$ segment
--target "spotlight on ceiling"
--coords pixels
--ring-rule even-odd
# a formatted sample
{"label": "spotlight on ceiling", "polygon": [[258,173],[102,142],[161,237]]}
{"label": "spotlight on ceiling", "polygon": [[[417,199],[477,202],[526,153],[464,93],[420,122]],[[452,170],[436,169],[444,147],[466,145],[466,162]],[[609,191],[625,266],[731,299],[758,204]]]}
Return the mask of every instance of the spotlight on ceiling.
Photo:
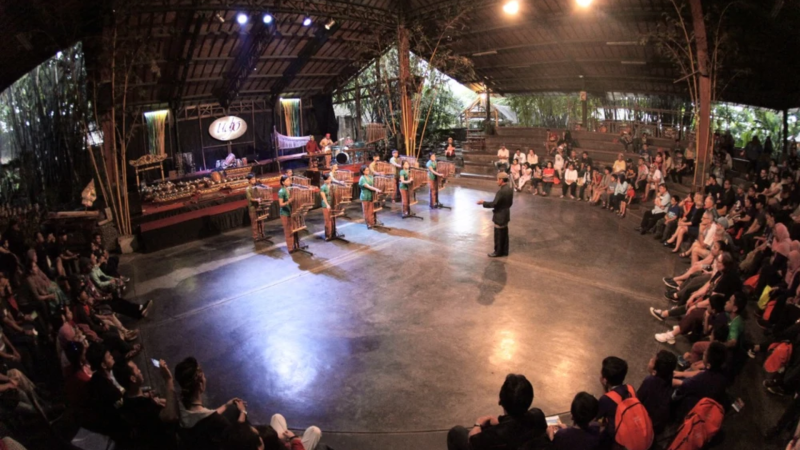
{"label": "spotlight on ceiling", "polygon": [[247,23],[248,21],[248,17],[247,15],[243,13],[239,13],[236,18],[237,22],[241,25],[243,25]]}
{"label": "spotlight on ceiling", "polygon": [[273,17],[271,14],[267,13],[266,12],[263,16],[263,22],[264,24],[268,24],[272,23],[273,19]]}
{"label": "spotlight on ceiling", "polygon": [[503,11],[507,14],[513,15],[518,13],[519,11],[520,6],[518,1],[514,0],[506,2],[503,7]]}
{"label": "spotlight on ceiling", "polygon": [[215,13],[214,18],[220,23],[225,23],[225,19],[218,13]]}
{"label": "spotlight on ceiling", "polygon": [[336,23],[334,19],[329,19],[324,26],[326,30],[330,30],[335,24]]}
{"label": "spotlight on ceiling", "polygon": [[592,2],[592,0],[577,0],[577,4],[580,6],[585,8],[590,6]]}
{"label": "spotlight on ceiling", "polygon": [[302,24],[307,27],[311,25],[312,23],[312,19],[308,16],[306,16],[303,21]]}

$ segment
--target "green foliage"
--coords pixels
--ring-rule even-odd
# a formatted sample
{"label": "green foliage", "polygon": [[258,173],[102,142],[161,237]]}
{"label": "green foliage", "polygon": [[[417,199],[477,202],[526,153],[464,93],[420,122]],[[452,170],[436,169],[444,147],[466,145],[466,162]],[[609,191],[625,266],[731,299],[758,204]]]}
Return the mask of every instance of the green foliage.
{"label": "green foliage", "polygon": [[[783,119],[782,112],[767,109],[722,103],[718,103],[712,110],[712,123],[715,129],[723,132],[729,130],[736,141],[736,145],[742,147],[748,143],[757,134],[762,142],[770,135],[777,146],[782,138],[783,126]],[[789,137],[797,137],[800,132],[800,116],[797,110],[788,113],[788,127]]]}
{"label": "green foliage", "polygon": [[63,51],[21,78],[0,95],[0,133],[4,134],[1,140],[5,145],[2,156],[13,163],[10,167],[6,167],[0,181],[0,201],[26,203],[40,202],[51,208],[58,208],[77,203],[82,189],[93,178],[89,157],[85,144],[84,121],[88,111],[84,57],[79,43],[74,47]]}

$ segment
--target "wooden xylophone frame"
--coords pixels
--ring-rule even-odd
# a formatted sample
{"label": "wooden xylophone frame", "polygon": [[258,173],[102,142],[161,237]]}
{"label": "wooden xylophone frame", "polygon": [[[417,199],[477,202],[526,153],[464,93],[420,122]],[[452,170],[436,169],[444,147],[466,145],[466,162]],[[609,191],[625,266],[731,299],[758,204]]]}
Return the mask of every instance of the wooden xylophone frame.
{"label": "wooden xylophone frame", "polygon": [[403,161],[408,161],[411,168],[419,168],[419,163],[417,158],[415,157],[405,156],[401,156],[400,158],[401,162],[401,166]]}
{"label": "wooden xylophone frame", "polygon": [[426,184],[427,178],[427,170],[411,167],[409,171],[409,176],[412,180],[411,184],[408,191],[409,199],[409,215],[402,215],[402,219],[415,218],[423,221],[423,218],[415,214],[410,207],[417,204],[418,202],[416,198],[416,191]]}
{"label": "wooden xylophone frame", "polygon": [[265,235],[263,231],[265,228],[265,222],[269,219],[271,206],[274,201],[272,187],[261,185],[256,185],[253,193],[255,198],[260,199],[260,201],[256,209],[256,219],[259,223],[259,227],[262,235],[262,240],[272,241],[270,237]]}
{"label": "wooden xylophone frame", "polygon": [[[293,185],[289,187],[290,203],[292,211],[290,219],[293,234],[294,234],[294,250],[301,251],[310,255],[312,254],[306,250],[309,246],[300,244],[299,232],[307,229],[305,218],[308,213],[314,205],[314,192],[310,187],[302,185]],[[305,178],[303,177],[291,177],[294,178]]]}
{"label": "wooden xylophone frame", "polygon": [[291,178],[292,187],[293,186],[300,186],[309,187],[311,186],[310,179],[305,177],[294,175]]}
{"label": "wooden xylophone frame", "polygon": [[441,174],[443,177],[438,177],[439,189],[443,189],[446,187],[447,179],[454,176],[456,171],[455,163],[450,162],[446,161],[437,161],[437,172]]}
{"label": "wooden xylophone frame", "polygon": [[375,226],[379,226],[384,227],[383,223],[379,222],[377,219],[377,213],[382,210],[384,201],[388,198],[393,198],[395,193],[395,179],[393,175],[374,175],[373,178],[375,188],[382,191],[379,193],[373,193],[373,200],[374,208],[373,212],[375,216]]}
{"label": "wooden xylophone frame", "polygon": [[376,161],[375,164],[377,172],[379,172],[385,175],[389,174],[393,174],[394,172],[395,167],[389,163],[384,161]]}
{"label": "wooden xylophone frame", "polygon": [[353,193],[353,172],[346,170],[338,170],[333,172],[334,178],[337,182],[343,184],[332,183],[333,186],[338,186],[345,189],[341,191],[341,208],[338,203],[331,206],[337,210],[337,217],[342,216],[347,217],[343,204],[344,205],[352,202]]}

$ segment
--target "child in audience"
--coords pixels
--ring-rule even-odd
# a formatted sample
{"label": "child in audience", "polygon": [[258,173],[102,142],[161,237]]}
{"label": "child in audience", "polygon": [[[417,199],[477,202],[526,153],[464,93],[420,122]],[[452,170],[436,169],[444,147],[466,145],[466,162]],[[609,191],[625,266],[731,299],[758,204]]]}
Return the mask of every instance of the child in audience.
{"label": "child in audience", "polygon": [[574,398],[571,405],[570,411],[574,426],[569,427],[562,423],[548,427],[548,436],[553,443],[553,450],[594,450],[600,448],[600,425],[594,421],[598,414],[599,403],[596,398],[587,392],[580,392]]}
{"label": "child in audience", "polygon": [[669,422],[670,410],[670,405],[673,389],[672,383],[673,375],[677,365],[677,357],[669,351],[661,350],[649,361],[648,368],[649,375],[644,379],[637,392],[637,397],[644,406],[650,416],[656,436],[660,434]]}
{"label": "child in audience", "polygon": [[541,195],[545,196],[550,195],[551,191],[554,181],[556,171],[552,162],[548,161],[545,168],[543,170],[543,179],[544,193]]}

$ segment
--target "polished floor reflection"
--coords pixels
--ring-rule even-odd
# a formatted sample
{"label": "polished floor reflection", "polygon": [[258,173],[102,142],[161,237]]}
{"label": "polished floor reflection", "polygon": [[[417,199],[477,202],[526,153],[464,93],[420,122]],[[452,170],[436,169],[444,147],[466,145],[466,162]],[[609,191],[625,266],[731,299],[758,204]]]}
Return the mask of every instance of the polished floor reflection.
{"label": "polished floor reflection", "polygon": [[[663,304],[660,278],[684,266],[651,240],[632,234],[633,223],[582,203],[517,194],[512,212],[510,258],[488,259],[492,244],[491,212],[474,204],[478,199],[493,197],[492,186],[451,186],[442,193],[442,201],[454,209],[429,211],[424,200],[415,207],[425,221],[402,221],[396,206],[379,214],[390,230],[366,230],[356,204],[349,211],[353,221],[340,220],[340,229],[351,243],[326,243],[316,235],[303,236],[314,256],[286,254],[278,223],[270,224],[277,243],[253,246],[247,229],[125,261],[135,278],[134,295],[156,301],[150,320],[142,326],[147,358],[164,358],[173,365],[189,354],[200,359],[208,378],[210,403],[215,405],[235,396],[248,400],[251,419],[266,422],[272,413],[281,412],[297,427],[314,424],[329,432],[408,432],[446,429],[455,424],[470,424],[478,415],[497,412],[497,392],[506,372],[524,373],[535,384],[535,404],[549,414],[566,411],[575,393],[583,390],[600,395],[599,366],[605,355],[625,357],[631,367],[629,381],[637,386],[645,375],[647,362],[662,346],[651,338],[664,327],[649,318],[646,307]],[[308,220],[311,231],[322,231],[320,211],[313,211]]]}

